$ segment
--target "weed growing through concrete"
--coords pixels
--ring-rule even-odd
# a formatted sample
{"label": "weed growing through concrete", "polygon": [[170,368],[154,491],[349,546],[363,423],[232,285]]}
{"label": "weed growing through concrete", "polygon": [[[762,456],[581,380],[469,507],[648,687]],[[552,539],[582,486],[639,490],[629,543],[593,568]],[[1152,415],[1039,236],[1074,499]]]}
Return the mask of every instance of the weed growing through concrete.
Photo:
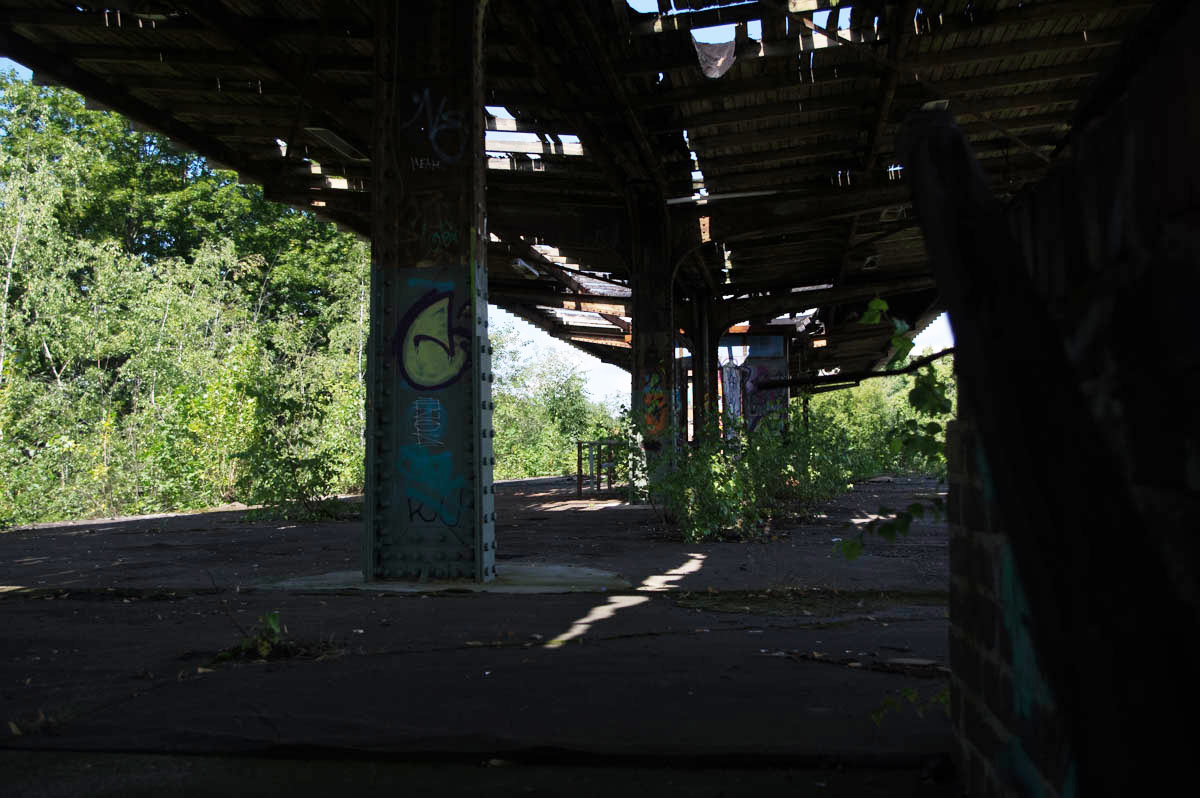
{"label": "weed growing through concrete", "polygon": [[331,641],[327,642],[307,643],[291,639],[278,611],[271,611],[258,618],[256,626],[247,632],[243,631],[243,636],[236,644],[218,653],[212,663],[265,661],[296,658],[309,658],[318,659],[342,653],[342,648]]}
{"label": "weed growing through concrete", "polygon": [[927,712],[940,709],[948,718],[950,714],[949,699],[949,686],[945,686],[923,699],[915,688],[904,688],[885,697],[881,703],[871,714],[871,719],[875,726],[881,726],[884,719],[890,712],[901,710],[910,706],[918,718],[924,718]]}

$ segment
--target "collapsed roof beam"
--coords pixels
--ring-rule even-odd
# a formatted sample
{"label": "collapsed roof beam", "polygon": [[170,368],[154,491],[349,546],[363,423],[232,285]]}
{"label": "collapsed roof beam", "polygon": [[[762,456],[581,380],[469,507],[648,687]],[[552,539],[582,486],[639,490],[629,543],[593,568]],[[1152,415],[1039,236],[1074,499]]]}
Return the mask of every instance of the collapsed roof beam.
{"label": "collapsed roof beam", "polygon": [[[857,113],[841,121],[816,123],[798,128],[793,125],[766,127],[757,132],[753,144],[771,148],[778,143],[804,141],[831,136],[855,136],[860,128],[860,120]],[[1017,131],[1051,127],[1068,127],[1071,119],[1071,110],[1066,110],[1007,120],[1006,125],[1010,130]],[[745,145],[747,136],[741,132],[725,134],[709,135],[694,135],[696,142],[706,149]],[[985,131],[992,131],[992,127],[981,122],[964,120],[959,127],[970,136]],[[883,137],[890,147],[894,142],[894,134],[888,134]],[[761,154],[768,157],[774,149],[769,149]]]}
{"label": "collapsed roof beam", "polygon": [[33,43],[10,30],[0,27],[0,52],[36,72],[43,73],[118,112],[229,168],[247,172],[261,181],[269,177],[251,169],[247,170],[247,164],[238,152],[221,141],[182,122],[169,112],[151,105],[91,74],[58,54]]}
{"label": "collapsed roof beam", "polygon": [[[867,150],[862,163],[862,171],[869,174],[876,168],[881,139],[890,115],[905,57],[913,36],[908,25],[915,12],[916,0],[906,0],[892,10],[893,16],[889,30],[887,59],[899,68],[887,69],[882,81],[874,122],[870,128]],[[844,282],[853,251],[853,244],[857,234],[860,216],[855,214],[851,219],[837,274],[834,283],[839,286]],[[822,307],[821,318],[831,318],[836,311],[836,305],[832,304]]]}
{"label": "collapsed roof beam", "polygon": [[[580,0],[569,0],[574,18],[582,27],[586,39],[585,46],[590,52],[591,61],[598,67],[610,93],[616,101],[626,127],[644,161],[644,167],[654,181],[662,199],[671,196],[661,166],[662,160],[634,108],[621,76],[616,71],[605,49],[592,17],[583,6]],[[562,17],[555,15],[562,25]]]}
{"label": "collapsed roof beam", "polygon": [[498,287],[489,291],[489,299],[498,304],[529,304],[558,309],[626,316],[631,315],[632,303],[630,297],[615,297],[596,294],[574,292],[564,293],[516,289],[507,287]]}
{"label": "collapsed roof beam", "polygon": [[[1027,69],[1019,69],[977,77],[944,82],[939,85],[958,93],[1022,86],[1030,84],[1089,77],[1099,74],[1104,66],[1091,59],[1073,63]],[[766,91],[775,91],[781,88],[777,75],[694,85],[659,93],[643,99],[638,105],[647,108],[695,102],[729,100],[752,97]],[[849,84],[876,77],[879,68],[866,63],[838,65],[836,76],[796,85],[806,87],[821,87],[825,89],[836,83]],[[912,35],[905,33],[906,41]]]}
{"label": "collapsed roof beam", "polygon": [[[139,38],[150,41],[159,36],[165,41],[174,41],[174,33],[205,31],[205,24],[198,16],[177,16],[162,22],[140,17],[136,11],[116,9],[96,11],[54,11],[38,8],[32,9],[9,9],[0,11],[0,25],[42,28],[66,28],[120,30],[136,31]],[[317,33],[321,27],[306,20],[279,18],[268,19],[255,18],[254,23],[261,38],[268,39],[295,36],[307,37]],[[373,34],[371,26],[348,19],[330,19],[324,26],[335,35],[337,40],[372,44]]]}
{"label": "collapsed roof beam", "polygon": [[609,147],[605,138],[584,113],[573,109],[577,103],[574,93],[566,84],[563,78],[563,70],[551,63],[540,42],[535,39],[528,26],[533,20],[546,18],[529,5],[525,5],[524,24],[518,26],[513,32],[530,59],[538,80],[548,91],[553,107],[560,110],[596,162],[605,174],[607,180],[618,194],[624,194],[624,177],[642,177],[641,169],[623,156],[618,149]]}
{"label": "collapsed roof beam", "polygon": [[[370,128],[357,124],[352,124],[350,120],[364,116],[361,111],[345,104],[342,93],[326,88],[315,75],[318,43],[329,36],[333,20],[323,15],[319,26],[314,28],[306,62],[300,69],[267,50],[253,20],[227,13],[219,3],[180,2],[179,5],[220,35],[233,43],[292,87],[315,112],[325,117],[327,125],[364,155],[370,152],[370,147],[356,131]],[[288,138],[289,142],[296,137],[296,131]]]}
{"label": "collapsed roof beam", "polygon": [[[694,116],[682,116],[670,125],[661,125],[661,132],[683,129],[698,131],[702,128],[770,120],[796,119],[808,114],[843,111],[856,113],[862,108],[873,104],[878,99],[869,92],[858,92],[853,94],[797,99],[702,113]],[[970,102],[970,111],[985,112],[1011,111],[1060,104],[1074,104],[1080,99],[1076,90],[1059,89],[1024,95],[998,97]],[[928,99],[928,93],[906,92],[900,98],[907,103],[915,106]],[[953,102],[953,96],[966,93],[955,90],[953,80],[938,85],[937,89]],[[698,140],[704,140],[703,134],[699,132],[694,134]]]}
{"label": "collapsed roof beam", "polygon": [[721,322],[732,324],[745,319],[768,316],[773,318],[786,314],[831,305],[869,300],[877,296],[885,296],[929,290],[936,287],[934,279],[928,275],[915,276],[853,285],[836,286],[832,288],[811,290],[772,296],[723,301],[716,303],[713,312],[714,318]]}
{"label": "collapsed roof beam", "polygon": [[[984,33],[1015,25],[1066,18],[1077,18],[1082,13],[1097,13],[1111,10],[1111,4],[1105,0],[1078,0],[1070,2],[1029,4],[996,11],[985,22],[977,23],[948,17],[942,26],[920,38],[933,42],[935,51],[939,39],[964,33]],[[918,63],[921,68],[964,62],[960,61],[938,63],[937,59],[943,55],[953,57],[966,57],[972,52],[981,54],[983,60],[1027,53],[1087,47],[1096,35],[1102,40],[1094,46],[1109,46],[1117,42],[1107,41],[1108,36],[1115,35],[1118,42],[1122,35],[1120,30],[1090,30],[1087,42],[1077,35],[1049,36],[1010,42],[1000,45],[978,48],[965,47],[924,56]],[[670,72],[678,70],[693,71],[697,69],[696,58],[682,50],[667,58],[638,60],[619,65],[619,69],[626,75],[655,77],[660,72]],[[762,55],[749,57],[760,59],[795,59],[803,52],[822,52],[804,48],[795,36],[785,42],[762,47]],[[1143,8],[1151,3],[1143,2],[1122,3],[1122,8]],[[774,4],[786,12],[787,3]],[[992,53],[1004,49],[1008,51],[998,55]],[[794,18],[801,15],[789,14]]]}
{"label": "collapsed roof beam", "polygon": [[679,32],[720,25],[741,23],[759,19],[771,12],[756,1],[733,6],[716,7],[688,13],[660,14],[646,18],[631,27],[631,33],[636,36],[654,35],[666,32]]}

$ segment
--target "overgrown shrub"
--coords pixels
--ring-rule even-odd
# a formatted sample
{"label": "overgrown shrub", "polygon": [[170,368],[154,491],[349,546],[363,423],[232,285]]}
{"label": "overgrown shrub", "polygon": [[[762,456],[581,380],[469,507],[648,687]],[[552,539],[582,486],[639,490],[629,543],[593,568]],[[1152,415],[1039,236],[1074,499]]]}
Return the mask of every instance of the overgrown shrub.
{"label": "overgrown shrub", "polygon": [[764,419],[752,432],[740,427],[722,434],[713,427],[703,431],[692,444],[653,459],[647,467],[636,431],[626,423],[626,448],[631,461],[649,469],[649,487],[638,492],[662,509],[664,517],[689,541],[716,538],[754,539],[769,534],[773,522],[803,518],[815,504],[847,490],[853,481],[892,471],[945,476],[944,423],[953,411],[952,363],[942,363],[918,373],[915,377],[895,377],[873,381],[857,388],[812,396],[806,425],[801,397],[791,401],[786,418]]}

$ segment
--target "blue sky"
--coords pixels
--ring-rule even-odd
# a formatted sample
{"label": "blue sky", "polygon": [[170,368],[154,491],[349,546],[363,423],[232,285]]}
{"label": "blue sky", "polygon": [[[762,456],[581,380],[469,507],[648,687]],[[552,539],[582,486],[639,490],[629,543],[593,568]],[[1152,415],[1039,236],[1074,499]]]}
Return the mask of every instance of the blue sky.
{"label": "blue sky", "polygon": [[0,72],[6,72],[10,70],[16,70],[18,74],[22,79],[27,80],[31,78],[32,74],[30,70],[22,65],[7,58],[0,58]]}

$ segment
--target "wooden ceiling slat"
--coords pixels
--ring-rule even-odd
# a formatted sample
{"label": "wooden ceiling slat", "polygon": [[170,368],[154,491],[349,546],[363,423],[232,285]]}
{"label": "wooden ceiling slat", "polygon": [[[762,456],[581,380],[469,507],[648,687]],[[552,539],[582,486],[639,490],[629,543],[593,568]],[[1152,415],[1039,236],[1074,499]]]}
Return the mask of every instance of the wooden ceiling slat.
{"label": "wooden ceiling slat", "polygon": [[[705,216],[710,240],[680,274],[686,282],[709,281],[713,292],[774,293],[731,301],[727,310],[753,318],[819,305],[850,305],[905,284],[897,306],[907,313],[932,309],[933,296],[922,237],[912,221],[908,185],[887,178],[900,116],[930,97],[914,76],[990,121],[964,115],[962,126],[1000,195],[1044,174],[1045,167],[1011,148],[1004,137],[1019,134],[1041,153],[1062,142],[1085,83],[1106,67],[1107,55],[1149,4],[1062,0],[1017,4],[976,3],[968,21],[960,3],[945,4],[931,31],[909,35],[909,52],[890,51],[904,71],[892,72],[863,56],[900,37],[899,28],[881,29],[882,42],[870,45],[877,8],[852,3],[852,45],[804,52],[804,73],[799,72],[801,41],[772,0],[739,4],[716,0],[675,0],[675,7],[693,10],[659,20],[682,31],[658,36],[629,34],[653,29],[655,17],[628,10],[623,0],[593,4],[572,0],[559,15],[541,15],[532,0],[494,4],[486,46],[487,104],[505,105],[518,119],[485,118],[489,130],[551,135],[571,130],[583,146],[533,141],[492,147],[514,153],[487,174],[489,223],[508,240],[548,241],[586,267],[570,280],[518,281],[503,268],[489,274],[495,301],[579,347],[626,366],[629,299],[593,297],[586,289],[588,267],[623,279],[628,273],[630,227],[625,192],[631,182],[658,181],[658,192],[679,201],[692,193],[690,148],[697,154],[708,199],[667,206],[683,250]],[[45,0],[0,2],[0,48],[47,80],[68,85],[259,183],[269,197],[314,211],[361,235],[369,233],[370,177],[363,162],[353,163],[302,127],[322,125],[367,154],[373,38],[368,4],[350,3],[322,22],[319,4],[186,3],[195,13],[137,29],[126,11],[120,23]],[[721,80],[701,79],[687,28],[764,19],[762,44],[740,38],[738,64]],[[823,363],[869,367],[885,353],[890,332],[833,325],[835,314],[823,321],[846,335],[821,353]],[[322,162],[322,173],[303,161],[280,159],[276,140],[292,138],[292,152]],[[593,322],[557,320],[575,309],[605,314]],[[837,171],[849,168],[854,186],[830,184]],[[790,287],[824,283],[834,287],[791,295]],[[880,256],[872,268],[862,268],[868,253]]]}

